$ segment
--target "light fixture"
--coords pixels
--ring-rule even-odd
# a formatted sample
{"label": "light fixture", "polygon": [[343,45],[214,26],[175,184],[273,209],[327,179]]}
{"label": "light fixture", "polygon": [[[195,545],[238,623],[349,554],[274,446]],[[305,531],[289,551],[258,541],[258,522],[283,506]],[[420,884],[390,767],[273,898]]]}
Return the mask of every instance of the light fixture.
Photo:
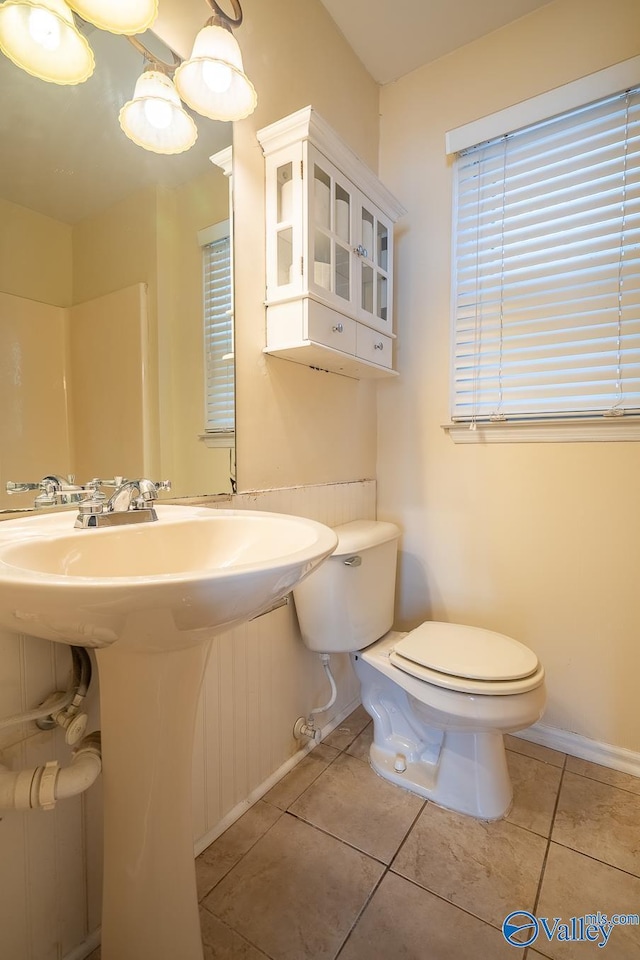
{"label": "light fixture", "polygon": [[201,115],[211,119],[225,121],[239,120],[251,114],[257,103],[257,96],[253,85],[244,72],[240,49],[231,29],[240,25],[243,17],[239,0],[231,0],[236,16],[232,18],[225,14],[214,0],[207,0],[215,13],[196,36],[191,57],[177,68],[175,75],[176,88],[182,99]]}
{"label": "light fixture", "polygon": [[95,64],[94,57],[88,42],[76,27],[71,9],[63,0],[6,0],[0,7],[0,50],[19,67],[39,79],[59,84],[75,84],[83,82],[92,75]]}
{"label": "light fixture", "polygon": [[68,0],[69,6],[74,10],[85,20],[104,30],[117,34],[123,34],[132,35],[143,32],[150,27],[156,18],[158,11],[158,0]]}
{"label": "light fixture", "polygon": [[85,81],[94,72],[95,60],[88,42],[76,25],[74,14],[104,30],[123,35],[145,58],[145,70],[137,82],[133,98],[120,109],[119,119],[122,130],[137,145],[159,154],[177,154],[189,149],[197,139],[197,127],[179,99],[206,118],[223,121],[239,120],[252,113],[257,103],[256,91],[244,72],[241,51],[231,29],[242,24],[243,16],[239,0],[230,0],[236,17],[227,15],[214,0],[206,0],[214,13],[196,37],[191,58],[184,62],[173,52],[173,64],[165,63],[149,51],[134,34],[145,31],[157,17],[159,0],[4,0],[0,0],[0,50],[19,67],[38,78],[60,84],[75,84]]}
{"label": "light fixture", "polygon": [[183,152],[193,146],[197,138],[197,128],[192,118],[183,108],[179,97],[169,76],[161,70],[152,68],[145,70],[136,83],[133,99],[127,102],[120,111],[119,120],[122,130],[135,144],[153,152],[164,154],[174,154]]}

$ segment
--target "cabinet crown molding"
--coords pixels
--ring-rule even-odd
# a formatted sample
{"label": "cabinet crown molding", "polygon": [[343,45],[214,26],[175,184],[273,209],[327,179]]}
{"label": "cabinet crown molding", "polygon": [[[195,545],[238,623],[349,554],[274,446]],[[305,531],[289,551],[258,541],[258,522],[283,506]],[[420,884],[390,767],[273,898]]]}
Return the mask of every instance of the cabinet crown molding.
{"label": "cabinet crown molding", "polygon": [[407,210],[380,181],[377,176],[333,129],[330,124],[310,105],[257,131],[257,137],[265,157],[301,141],[308,140],[325,156],[332,159],[347,177],[359,185],[363,193],[374,203],[395,223]]}

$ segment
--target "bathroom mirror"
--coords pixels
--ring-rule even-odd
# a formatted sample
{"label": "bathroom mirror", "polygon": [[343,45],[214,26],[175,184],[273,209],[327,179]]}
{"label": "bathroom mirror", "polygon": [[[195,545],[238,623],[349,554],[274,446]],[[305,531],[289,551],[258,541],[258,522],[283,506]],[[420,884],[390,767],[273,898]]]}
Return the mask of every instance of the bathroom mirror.
{"label": "bathroom mirror", "polygon": [[[6,495],[6,481],[37,481],[48,474],[75,475],[79,484],[94,477],[145,476],[173,481],[172,497],[231,492],[236,469],[233,432],[206,432],[203,312],[203,246],[229,222],[229,179],[209,158],[231,145],[232,124],[211,121],[194,114],[199,136],[195,146],[184,154],[165,156],[143,150],[125,137],[118,123],[119,110],[131,97],[145,60],[127,39],[81,24],[97,61],[93,77],[78,86],[61,86],[32,78],[0,53],[0,87],[3,92],[0,137],[0,511],[33,507],[34,493]],[[170,63],[172,53],[149,31],[139,39],[157,56]],[[233,345],[225,352],[227,401],[233,410]]]}

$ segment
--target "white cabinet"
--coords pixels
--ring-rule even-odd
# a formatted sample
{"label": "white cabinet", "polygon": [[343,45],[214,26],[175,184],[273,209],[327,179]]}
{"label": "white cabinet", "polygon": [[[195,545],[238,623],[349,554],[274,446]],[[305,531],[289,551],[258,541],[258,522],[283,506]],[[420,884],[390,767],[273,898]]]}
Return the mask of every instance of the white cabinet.
{"label": "white cabinet", "polygon": [[310,106],[258,132],[266,166],[266,259],[267,353],[355,378],[393,376],[392,362],[393,320],[393,223],[405,211],[378,179]]}

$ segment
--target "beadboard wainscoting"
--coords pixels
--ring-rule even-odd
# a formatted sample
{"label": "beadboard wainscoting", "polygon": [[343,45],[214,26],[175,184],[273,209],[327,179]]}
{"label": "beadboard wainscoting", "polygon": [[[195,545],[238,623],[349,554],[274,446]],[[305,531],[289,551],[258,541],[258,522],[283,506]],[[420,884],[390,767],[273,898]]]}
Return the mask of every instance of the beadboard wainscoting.
{"label": "beadboard wainscoting", "polygon": [[[293,737],[293,722],[328,699],[328,683],[318,657],[305,648],[300,639],[292,602],[214,639],[199,705],[193,763],[194,847],[199,851],[269,787],[276,773],[290,766],[302,747]],[[84,796],[61,802],[51,811],[5,812],[0,821],[0,956],[9,960],[80,960],[94,948],[100,923],[102,824],[100,779]],[[0,632],[0,719],[34,707],[54,689],[64,689],[70,669],[69,650],[37,639]],[[221,502],[211,499],[212,508],[253,509],[295,514],[333,525],[356,519],[375,518],[376,481],[362,481],[248,492]],[[34,723],[0,729],[0,762],[13,769],[39,765],[54,759],[66,765],[71,753],[61,732],[39,732]],[[358,702],[359,688],[346,654],[331,658],[339,693],[335,705],[318,720],[325,728],[339,721]],[[86,705],[90,717],[89,730],[100,729],[98,682],[94,679]]]}

